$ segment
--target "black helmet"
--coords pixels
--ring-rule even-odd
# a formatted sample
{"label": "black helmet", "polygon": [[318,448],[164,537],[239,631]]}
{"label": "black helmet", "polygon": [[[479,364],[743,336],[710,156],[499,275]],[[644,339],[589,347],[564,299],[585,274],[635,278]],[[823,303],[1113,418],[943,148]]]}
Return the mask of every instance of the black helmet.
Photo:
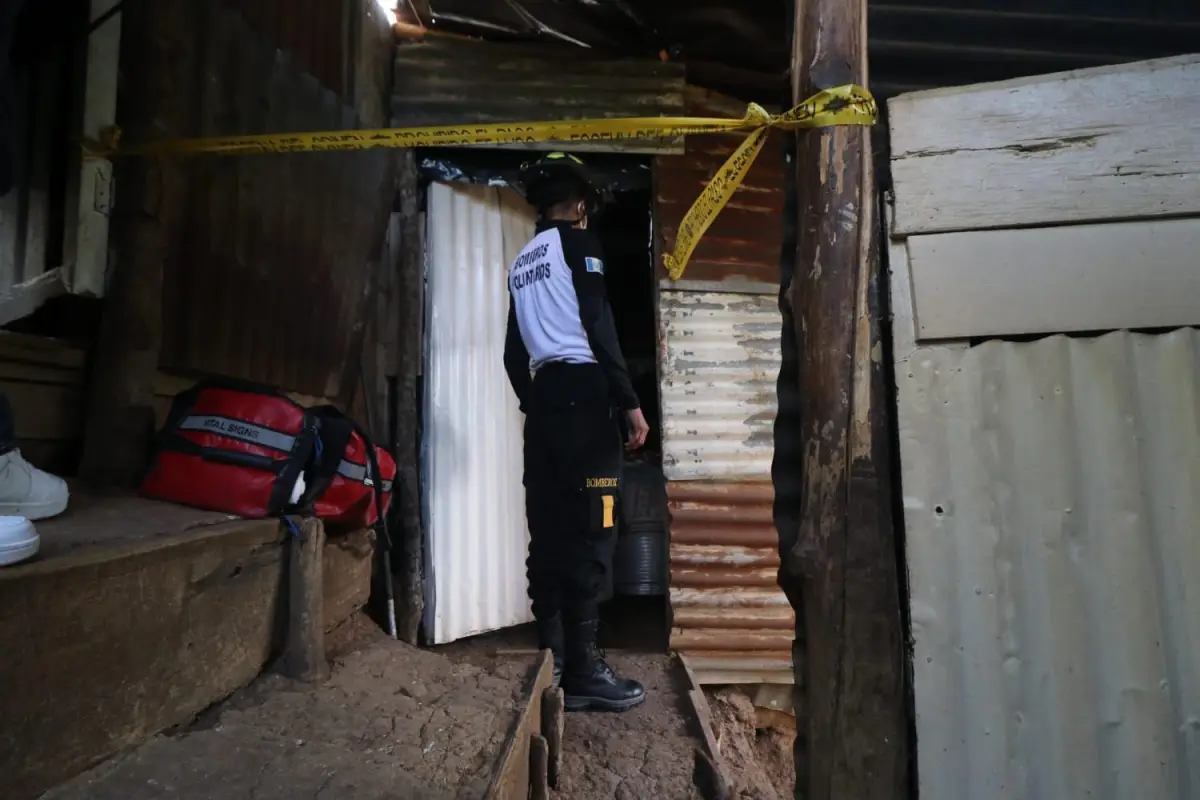
{"label": "black helmet", "polygon": [[539,213],[543,213],[555,205],[573,199],[585,200],[589,214],[596,214],[609,200],[609,193],[597,184],[584,163],[574,155],[561,152],[552,152],[521,166],[519,178],[525,198]]}

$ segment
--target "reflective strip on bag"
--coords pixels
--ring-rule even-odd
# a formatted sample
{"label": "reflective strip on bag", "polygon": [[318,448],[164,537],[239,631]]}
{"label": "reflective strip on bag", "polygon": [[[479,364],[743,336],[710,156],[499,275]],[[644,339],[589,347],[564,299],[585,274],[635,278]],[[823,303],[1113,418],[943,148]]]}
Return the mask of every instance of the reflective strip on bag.
{"label": "reflective strip on bag", "polygon": [[179,430],[203,432],[215,434],[286,453],[290,453],[295,444],[296,437],[263,426],[217,415],[192,415],[184,418],[178,425]]}

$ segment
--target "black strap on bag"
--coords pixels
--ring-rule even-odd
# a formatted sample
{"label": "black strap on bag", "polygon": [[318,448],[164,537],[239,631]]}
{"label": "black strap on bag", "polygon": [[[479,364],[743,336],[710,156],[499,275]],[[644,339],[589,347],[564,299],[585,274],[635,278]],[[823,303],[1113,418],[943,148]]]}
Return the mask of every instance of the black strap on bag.
{"label": "black strap on bag", "polygon": [[310,503],[323,492],[336,473],[352,433],[357,433],[363,441],[367,464],[367,477],[370,482],[376,509],[376,521],[374,527],[381,557],[381,571],[383,576],[387,608],[388,633],[391,638],[397,638],[393,576],[391,569],[391,553],[393,547],[383,501],[384,479],[379,468],[376,448],[369,434],[352,419],[333,406],[326,405],[312,408],[306,411],[317,420],[325,465],[320,474],[327,475],[319,491],[306,492],[306,503]]}

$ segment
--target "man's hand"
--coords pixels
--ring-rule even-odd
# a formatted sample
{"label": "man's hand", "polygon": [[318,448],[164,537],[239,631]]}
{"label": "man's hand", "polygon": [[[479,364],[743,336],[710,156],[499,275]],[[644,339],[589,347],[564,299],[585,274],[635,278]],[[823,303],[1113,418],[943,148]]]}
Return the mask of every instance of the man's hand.
{"label": "man's hand", "polygon": [[636,451],[644,445],[649,432],[649,428],[642,411],[639,407],[626,412],[627,419],[628,437],[626,443],[626,449],[630,451]]}

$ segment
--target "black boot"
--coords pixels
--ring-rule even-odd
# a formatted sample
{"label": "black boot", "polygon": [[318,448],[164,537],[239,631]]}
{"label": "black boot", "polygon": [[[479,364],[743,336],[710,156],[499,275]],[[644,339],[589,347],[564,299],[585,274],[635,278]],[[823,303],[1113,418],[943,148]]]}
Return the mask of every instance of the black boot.
{"label": "black boot", "polygon": [[641,684],[633,680],[619,678],[605,661],[596,644],[598,624],[595,620],[570,626],[567,632],[567,663],[563,678],[563,685],[566,709],[574,711],[593,709],[616,711],[627,710],[645,701],[645,691]]}
{"label": "black boot", "polygon": [[560,685],[564,669],[565,656],[563,627],[561,616],[557,614],[555,616],[542,620],[537,620],[538,642],[539,650],[551,649],[553,657],[553,675],[552,684],[555,688]]}

